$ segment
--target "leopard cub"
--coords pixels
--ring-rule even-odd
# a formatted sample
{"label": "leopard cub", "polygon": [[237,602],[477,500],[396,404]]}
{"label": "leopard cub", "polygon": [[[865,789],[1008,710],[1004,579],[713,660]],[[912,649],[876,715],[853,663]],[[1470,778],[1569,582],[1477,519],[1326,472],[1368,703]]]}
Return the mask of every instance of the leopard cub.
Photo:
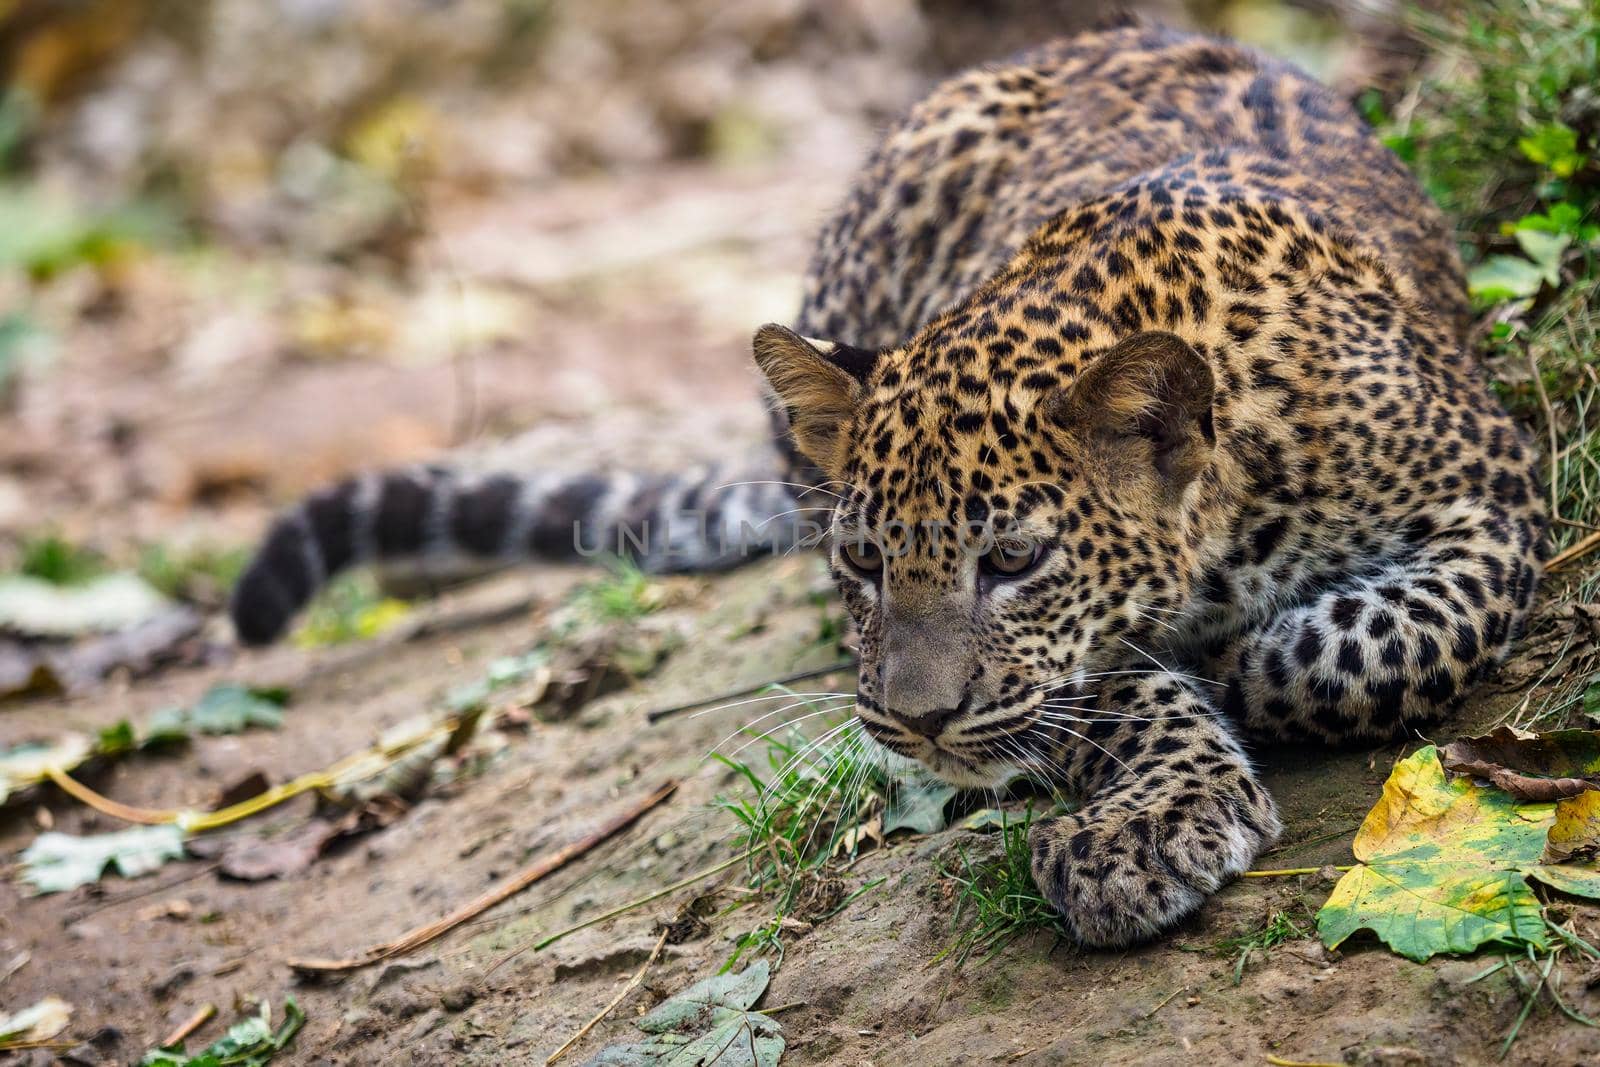
{"label": "leopard cub", "polygon": [[832,577],[861,634],[857,717],[873,742],[958,785],[991,786],[1028,774],[1079,794],[1080,809],[1032,827],[1033,874],[1082,942],[1109,947],[1145,940],[1189,914],[1273,841],[1280,823],[1243,742],[1379,743],[1441,720],[1507,651],[1535,592],[1544,522],[1529,444],[1488,390],[1467,335],[1470,314],[1449,229],[1414,180],[1347,105],[1297,70],[1232,44],[1143,25],[1067,38],[950,80],[915,107],[875,151],[816,247],[795,329],[767,325],[755,335],[755,360],[770,389],[777,457],[738,457],[683,475],[466,474],[433,468],[366,474],[312,496],[280,519],[235,593],[234,623],[245,641],[272,641],[328,574],[363,560],[456,552],[484,558],[574,557],[576,544],[615,541],[653,570],[721,568],[801,539],[796,513],[826,510]]}

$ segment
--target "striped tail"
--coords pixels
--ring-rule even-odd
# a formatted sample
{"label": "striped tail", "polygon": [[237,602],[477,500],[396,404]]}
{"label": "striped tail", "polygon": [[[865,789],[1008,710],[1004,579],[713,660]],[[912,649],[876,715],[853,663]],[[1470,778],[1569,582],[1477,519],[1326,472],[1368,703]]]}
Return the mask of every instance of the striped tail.
{"label": "striped tail", "polygon": [[419,467],[360,475],[314,494],[279,517],[234,590],[229,610],[239,639],[250,646],[273,643],[325,582],[346,568],[370,562],[469,559],[501,563],[526,559],[575,560],[620,555],[653,572],[718,570],[807,541],[827,525],[806,518],[824,509],[800,505],[805,489],[789,486],[773,470],[734,472],[705,469],[677,475],[472,474],[447,468]]}

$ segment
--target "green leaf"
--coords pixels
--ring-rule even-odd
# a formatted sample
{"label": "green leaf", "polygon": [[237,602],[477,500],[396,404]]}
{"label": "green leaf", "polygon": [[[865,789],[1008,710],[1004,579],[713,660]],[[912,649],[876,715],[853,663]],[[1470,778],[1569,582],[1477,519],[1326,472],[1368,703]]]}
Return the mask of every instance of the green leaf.
{"label": "green leaf", "polygon": [[769,965],[762,959],[738,974],[718,974],[667,1000],[636,1022],[639,1028],[651,1036],[643,1042],[606,1048],[589,1063],[609,1067],[776,1067],[786,1047],[779,1025],[772,1018],[749,1010],[763,994],[770,978]]}
{"label": "green leaf", "polygon": [[1565,234],[1581,243],[1590,243],[1600,236],[1600,225],[1584,222],[1584,211],[1575,204],[1563,201],[1552,204],[1546,212],[1526,215],[1510,226],[1510,232],[1535,231],[1556,234]]}
{"label": "green leaf", "polygon": [[174,232],[169,216],[151,207],[132,206],[112,211],[93,210],[42,187],[11,184],[0,185],[0,268],[16,267],[39,279],[47,279],[79,265],[104,266],[127,256],[142,246],[166,240]]}
{"label": "green leaf", "polygon": [[1318,930],[1326,946],[1336,947],[1362,927],[1373,931],[1397,953],[1420,963],[1439,953],[1467,954],[1490,942],[1546,948],[1545,930],[1539,903],[1520,871],[1440,872],[1420,863],[1397,862],[1358,866],[1344,876],[1318,916]]}
{"label": "green leaf", "polygon": [[50,768],[66,771],[78,766],[94,752],[94,744],[86,735],[66,732],[49,742],[35,742],[0,751],[0,803],[17,790],[45,781],[48,777],[46,770]]}
{"label": "green leaf", "polygon": [[167,600],[134,574],[117,572],[77,586],[64,587],[36,577],[17,575],[0,577],[0,628],[43,637],[72,637],[91,632],[112,632],[125,629],[154,617],[167,607]]}
{"label": "green leaf", "polygon": [[218,1040],[196,1055],[190,1056],[185,1053],[182,1045],[149,1051],[140,1061],[140,1067],[262,1067],[288,1046],[304,1024],[305,1016],[293,998],[287,998],[285,1004],[285,1021],[274,1030],[272,1026],[270,1005],[264,1000],[257,1015],[248,1017],[235,1024]]}
{"label": "green leaf", "polygon": [[318,597],[301,625],[290,638],[298,647],[312,648],[370,639],[399,623],[409,614],[410,608],[404,601],[384,596],[371,574],[354,574],[335,580]]}
{"label": "green leaf", "polygon": [[98,734],[94,752],[99,756],[114,757],[137,748],[137,739],[131,723],[127,719],[122,719],[112,726],[101,729]]}
{"label": "green leaf", "polygon": [[1571,178],[1587,161],[1587,156],[1578,150],[1578,136],[1576,131],[1559,122],[1552,122],[1539,127],[1526,136],[1518,140],[1518,146],[1528,160],[1545,167],[1559,178]]}
{"label": "green leaf", "polygon": [[1553,287],[1560,285],[1560,268],[1563,256],[1571,241],[1571,237],[1566,234],[1553,234],[1536,230],[1519,230],[1515,236],[1519,245],[1542,273],[1543,282]]}
{"label": "green leaf", "polygon": [[[1317,931],[1331,950],[1360,929],[1369,929],[1401,956],[1421,961],[1443,952],[1466,953],[1490,943],[1547,948],[1546,925],[1528,877],[1580,896],[1600,896],[1600,873],[1591,866],[1562,861],[1594,849],[1600,829],[1600,792],[1589,791],[1556,803],[1527,803],[1467,776],[1449,779],[1432,744],[1395,763],[1383,792],[1355,836],[1354,851],[1359,863],[1343,876],[1317,917]],[[1545,737],[1525,736],[1528,764],[1550,752],[1593,752],[1597,738],[1572,736],[1585,731],[1565,731]]]}
{"label": "green leaf", "polygon": [[123,877],[131,878],[154,872],[167,861],[184,858],[184,832],[175,825],[139,826],[114,833],[90,836],[77,836],[56,832],[42,833],[21,855],[21,878],[38,894],[63,891],[98,881],[108,866],[114,866]]}
{"label": "green leaf", "polygon": [[1502,791],[1478,786],[1470,778],[1448,780],[1432,745],[1395,764],[1381,797],[1359,829],[1352,849],[1360,863],[1342,878],[1317,917],[1319,934],[1329,948],[1338,946],[1359,929],[1371,930],[1397,953],[1420,962],[1440,953],[1467,953],[1489,942],[1544,948],[1547,940],[1539,904],[1523,873],[1539,866],[1555,810],[1552,804],[1520,804]]}
{"label": "green leaf", "polygon": [[1499,254],[1490,256],[1469,271],[1467,278],[1469,295],[1481,301],[1492,302],[1530,298],[1538,293],[1545,280],[1545,273],[1539,266],[1521,257]]}
{"label": "green leaf", "polygon": [[910,829],[921,834],[937,833],[948,825],[944,809],[949,801],[958,791],[954,786],[935,781],[931,782],[904,782],[891,791],[882,822],[882,831],[885,835],[897,829]]}
{"label": "green leaf", "polygon": [[636,1025],[647,1033],[660,1033],[672,1030],[681,1031],[696,1028],[707,1019],[715,1008],[727,1008],[742,1012],[753,1006],[765,990],[770,978],[770,970],[767,961],[761,959],[738,974],[719,974],[695,984],[685,991],[667,1000],[640,1019]]}
{"label": "green leaf", "polygon": [[143,744],[156,744],[184,740],[196,734],[218,735],[239,733],[251,727],[279,729],[285,717],[281,707],[288,695],[281,689],[255,689],[233,684],[213,686],[193,708],[169,708],[154,713],[144,727]]}
{"label": "green leaf", "polygon": [[105,574],[109,569],[104,558],[94,551],[77,544],[53,532],[25,539],[19,550],[20,557],[17,569],[18,574],[42,579],[55,585],[79,585]]}

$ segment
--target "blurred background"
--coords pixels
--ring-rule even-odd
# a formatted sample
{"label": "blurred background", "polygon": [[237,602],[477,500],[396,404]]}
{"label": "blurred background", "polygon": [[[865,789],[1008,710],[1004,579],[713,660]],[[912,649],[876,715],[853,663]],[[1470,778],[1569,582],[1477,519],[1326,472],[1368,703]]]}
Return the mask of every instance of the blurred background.
{"label": "blurred background", "polygon": [[[631,457],[658,464],[762,435],[746,348],[753,326],[793,316],[810,238],[880,127],[941,75],[1104,17],[1101,5],[1058,0],[740,0],[0,0],[0,470],[0,571],[16,565],[42,535],[121,560],[234,552],[259,531],[267,510],[338,473],[533,432],[519,447],[540,462]],[[1401,86],[1423,54],[1384,3],[1165,1],[1132,6],[1170,22],[1219,29],[1296,60],[1348,93]]]}

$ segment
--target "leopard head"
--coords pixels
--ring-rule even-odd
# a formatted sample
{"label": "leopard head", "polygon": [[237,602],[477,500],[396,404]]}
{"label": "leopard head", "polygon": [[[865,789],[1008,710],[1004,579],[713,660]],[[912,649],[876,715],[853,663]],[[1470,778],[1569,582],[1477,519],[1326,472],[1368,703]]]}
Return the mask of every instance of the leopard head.
{"label": "leopard head", "polygon": [[1168,332],[1099,337],[1099,325],[1064,327],[1025,313],[997,322],[993,314],[950,313],[901,346],[875,351],[808,339],[780,326],[764,326],[755,339],[755,358],[788,422],[795,446],[822,473],[833,507],[829,540],[832,576],[861,634],[857,713],[867,734],[891,752],[919,761],[940,778],[965,786],[996,785],[1014,775],[1076,728],[1072,703],[1089,699],[1110,663],[1127,659],[1163,616],[1181,607],[1194,580],[1196,536],[1185,517],[1215,454],[1212,370],[1195,346]]}

